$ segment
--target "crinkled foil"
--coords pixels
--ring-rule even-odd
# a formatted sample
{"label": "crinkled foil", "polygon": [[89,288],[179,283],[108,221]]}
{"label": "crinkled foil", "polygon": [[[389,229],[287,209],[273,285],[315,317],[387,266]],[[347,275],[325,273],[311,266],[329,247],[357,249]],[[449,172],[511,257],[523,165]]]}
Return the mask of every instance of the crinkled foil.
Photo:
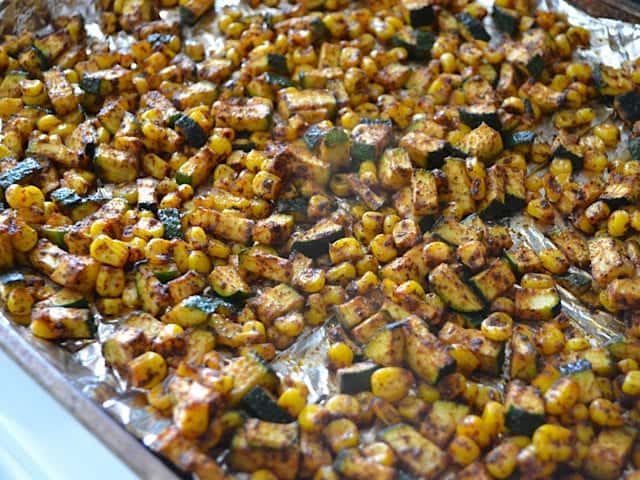
{"label": "crinkled foil", "polygon": [[[159,417],[146,407],[143,393],[131,389],[105,364],[99,342],[58,345],[35,338],[28,329],[15,324],[0,314],[0,336],[3,330],[12,329],[28,341],[32,348],[47,359],[67,380],[69,385],[78,389],[102,407],[115,419],[148,446],[171,420]],[[640,26],[619,21],[591,17],[563,0],[542,0],[539,6],[543,9],[565,12],[571,23],[585,27],[591,32],[591,48],[578,51],[577,56],[587,62],[619,66],[626,61],[640,57]],[[337,391],[335,381],[326,366],[326,353],[335,323],[331,318],[325,325],[308,331],[299,337],[295,344],[279,354],[272,363],[277,374],[306,382],[310,393],[309,401],[321,401]],[[92,0],[0,0],[0,33],[13,33],[43,28],[51,18],[49,11],[58,15],[81,14],[85,17],[89,40],[104,41],[98,22],[98,13]],[[603,311],[595,310],[584,304],[568,290],[558,287],[561,294],[563,311],[571,318],[575,326],[585,332],[596,343],[603,343],[624,332],[624,325],[615,317]],[[538,251],[553,244],[531,220],[519,215],[504,222],[511,228],[516,242],[525,242]],[[222,43],[215,24],[215,13],[210,13],[193,28],[185,29],[185,36],[203,41],[210,52],[221,49]],[[131,40],[125,33],[107,39],[114,49],[125,49]],[[118,324],[99,322],[98,340],[106,339]],[[216,6],[218,13],[226,6],[237,5],[239,0],[218,0]],[[174,11],[162,11],[161,18],[176,19]],[[540,134],[547,138],[552,130],[548,127],[541,127]],[[496,39],[500,38],[488,18],[486,22]],[[599,113],[600,119],[610,115],[611,111],[604,108]],[[491,8],[493,0],[479,0],[486,8]],[[590,275],[572,267],[572,272],[582,275]],[[496,384],[496,379],[486,379],[490,383]]]}

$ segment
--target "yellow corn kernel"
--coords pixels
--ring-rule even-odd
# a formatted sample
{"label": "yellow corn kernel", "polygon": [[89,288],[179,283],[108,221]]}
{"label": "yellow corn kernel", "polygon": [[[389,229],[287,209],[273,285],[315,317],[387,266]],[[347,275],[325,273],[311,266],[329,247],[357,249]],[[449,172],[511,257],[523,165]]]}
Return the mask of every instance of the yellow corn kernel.
{"label": "yellow corn kernel", "polygon": [[491,436],[486,424],[483,422],[482,418],[476,415],[466,415],[456,427],[456,435],[461,436],[466,436],[472,439],[480,448],[484,448],[490,444]]}
{"label": "yellow corn kernel", "polygon": [[6,301],[6,306],[9,313],[16,315],[28,315],[31,311],[34,301],[33,297],[27,288],[23,287],[16,287],[11,290],[7,296]]}
{"label": "yellow corn kernel", "polygon": [[323,430],[324,437],[334,453],[336,453],[348,448],[352,448],[357,446],[359,442],[359,433],[357,425],[352,421],[346,418],[341,418],[330,422]]}
{"label": "yellow corn kernel", "polygon": [[50,114],[46,114],[39,118],[36,124],[37,128],[41,131],[46,133],[50,132],[56,128],[62,122],[54,115]]}
{"label": "yellow corn kernel", "polygon": [[640,395],[640,371],[638,370],[626,372],[622,386],[622,390],[625,394],[635,396]]}
{"label": "yellow corn kernel", "polygon": [[481,452],[477,444],[471,439],[465,436],[456,435],[449,445],[447,450],[452,460],[457,464],[461,466],[467,466],[478,458]]}
{"label": "yellow corn kernel", "polygon": [[485,458],[485,464],[488,471],[491,475],[493,477],[500,480],[509,478],[515,470],[517,466],[517,456],[521,448],[514,442],[509,440],[503,442],[488,453]]}
{"label": "yellow corn kernel", "polygon": [[608,164],[608,159],[606,154],[598,152],[587,151],[585,155],[584,160],[583,168],[588,171],[599,173],[603,171],[607,168]]}
{"label": "yellow corn kernel", "polygon": [[340,239],[339,239],[332,243],[329,248],[329,255],[331,260],[334,265],[344,261],[354,261],[363,257],[364,253],[361,244],[353,237],[345,237]]}
{"label": "yellow corn kernel", "polygon": [[405,398],[408,394],[410,389],[414,382],[413,374],[409,370],[398,367],[384,367],[375,371],[371,377],[371,390],[374,395],[390,402],[395,402]]}
{"label": "yellow corn kernel", "polygon": [[188,263],[189,269],[197,272],[203,274],[208,274],[211,270],[212,266],[211,261],[205,252],[197,250],[190,252],[188,259]]}
{"label": "yellow corn kernel", "polygon": [[277,404],[288,412],[292,417],[297,417],[305,406],[306,404],[306,395],[301,389],[294,387],[290,387],[283,392],[278,399]]}
{"label": "yellow corn kernel", "polygon": [[624,236],[627,232],[629,228],[630,224],[630,217],[629,213],[625,210],[617,210],[612,212],[608,219],[607,228],[609,234],[614,237],[620,237]]}
{"label": "yellow corn kernel", "polygon": [[129,380],[134,387],[145,388],[151,388],[160,383],[166,377],[167,371],[167,366],[163,357],[155,352],[146,352],[130,361],[128,365]]}
{"label": "yellow corn kernel", "polygon": [[546,199],[537,198],[530,201],[527,205],[527,214],[536,219],[542,222],[547,223],[552,222],[555,217],[554,209]]}
{"label": "yellow corn kernel", "polygon": [[556,176],[560,174],[567,173],[572,174],[572,165],[570,160],[559,158],[554,158],[550,164],[549,170],[552,175]]}
{"label": "yellow corn kernel", "polygon": [[541,250],[538,255],[544,268],[551,273],[559,275],[566,273],[569,267],[569,262],[563,253],[559,250],[555,248],[549,248]]}
{"label": "yellow corn kernel", "polygon": [[555,462],[559,463],[564,462],[570,459],[573,453],[572,436],[572,431],[559,425],[548,424],[544,424],[535,431],[532,438],[532,442],[535,447],[535,451],[541,460]]}
{"label": "yellow corn kernel", "polygon": [[546,391],[544,395],[546,410],[550,415],[562,415],[569,412],[578,400],[580,392],[579,385],[572,379],[568,377],[563,377],[558,380]]}
{"label": "yellow corn kernel", "polygon": [[545,323],[542,327],[538,335],[538,340],[541,350],[544,355],[549,355],[560,352],[564,348],[565,338],[563,332],[556,323]]}
{"label": "yellow corn kernel", "polygon": [[432,403],[440,399],[440,393],[436,386],[431,385],[424,383],[420,383],[417,390],[418,396],[423,400],[428,403]]}
{"label": "yellow corn kernel", "polygon": [[329,347],[327,354],[330,364],[334,369],[343,368],[352,365],[354,356],[352,349],[345,342],[339,342],[334,344]]}
{"label": "yellow corn kernel", "polygon": [[617,146],[620,136],[620,132],[618,128],[614,123],[606,122],[601,124],[597,125],[593,128],[593,134],[599,138],[604,142],[606,146],[611,148]]}
{"label": "yellow corn kernel", "polygon": [[252,473],[250,477],[250,480],[278,480],[278,478],[275,474],[268,470],[262,469],[263,470],[258,470]]}
{"label": "yellow corn kernel", "polygon": [[576,124],[581,125],[590,124],[595,118],[595,113],[593,109],[588,107],[584,107],[586,108],[581,108],[576,111]]}
{"label": "yellow corn kernel", "polygon": [[11,238],[11,243],[14,249],[20,252],[27,252],[34,248],[38,240],[38,234],[36,230],[26,223],[19,223]]}
{"label": "yellow corn kernel", "polygon": [[24,187],[17,184],[11,184],[5,192],[5,198],[10,207],[15,209],[37,207],[35,208],[44,209],[44,196],[42,192],[38,187],[31,185]]}
{"label": "yellow corn kernel", "polygon": [[[157,238],[152,238],[145,246],[144,251],[146,259],[153,264],[164,264],[169,257],[172,248],[172,244],[169,240]],[[184,252],[182,247],[174,247],[174,259],[178,267],[182,271],[182,265],[185,271],[189,269],[189,253],[185,241],[184,246]]]}
{"label": "yellow corn kernel", "polygon": [[106,235],[100,233],[92,242],[90,246],[90,253],[92,258],[104,264],[116,267],[123,267],[127,262],[129,255],[129,246],[124,242],[112,239]]}
{"label": "yellow corn kernel", "polygon": [[338,264],[327,270],[325,277],[327,282],[334,284],[345,284],[349,281],[354,279],[357,275],[354,265],[348,262],[343,262]]}
{"label": "yellow corn kernel", "polygon": [[512,332],[513,321],[510,315],[500,312],[494,312],[484,319],[481,324],[481,330],[485,337],[493,341],[504,342],[511,338]]}
{"label": "yellow corn kernel", "polygon": [[314,404],[309,404],[303,408],[298,416],[298,423],[303,431],[311,433],[320,432],[325,426],[331,415],[327,408],[323,406]]}
{"label": "yellow corn kernel", "polygon": [[589,415],[592,421],[596,424],[603,427],[619,427],[624,425],[624,421],[623,412],[620,406],[604,398],[598,398],[600,399],[593,400],[589,406]]}
{"label": "yellow corn kernel", "polygon": [[371,241],[369,245],[371,252],[377,260],[383,263],[386,263],[396,258],[398,254],[393,238],[392,234],[377,234]]}
{"label": "yellow corn kernel", "polygon": [[505,414],[504,407],[501,403],[494,401],[488,401],[483,408],[482,420],[487,429],[490,436],[494,437],[500,434],[504,431]]}
{"label": "yellow corn kernel", "polygon": [[361,450],[364,456],[377,464],[388,466],[390,467],[394,465],[396,458],[393,450],[386,443],[380,442],[374,442],[362,447]]}
{"label": "yellow corn kernel", "polygon": [[301,334],[304,328],[304,322],[302,314],[296,314],[291,314],[280,317],[274,320],[274,327],[279,333],[288,337],[296,337]]}
{"label": "yellow corn kernel", "polygon": [[125,276],[123,268],[117,268],[106,265],[101,265],[96,280],[96,293],[103,297],[118,297],[122,295],[125,287]]}

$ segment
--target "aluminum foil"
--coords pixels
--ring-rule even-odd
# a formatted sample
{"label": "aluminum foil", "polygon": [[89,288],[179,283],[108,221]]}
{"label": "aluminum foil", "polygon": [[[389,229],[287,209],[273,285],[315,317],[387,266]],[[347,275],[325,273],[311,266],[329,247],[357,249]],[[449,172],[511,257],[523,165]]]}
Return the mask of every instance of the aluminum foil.
{"label": "aluminum foil", "polygon": [[[5,329],[12,329],[28,341],[35,351],[43,355],[67,380],[70,386],[78,389],[107,411],[111,416],[148,446],[171,420],[159,416],[146,406],[142,392],[127,388],[126,383],[105,364],[99,341],[108,337],[118,323],[98,321],[98,341],[57,345],[34,337],[29,330],[12,322],[0,313],[0,333]],[[640,26],[619,21],[591,17],[563,0],[542,0],[539,8],[567,13],[570,23],[585,27],[591,31],[591,47],[577,52],[577,57],[587,62],[619,66],[627,61],[640,57]],[[331,342],[335,321],[329,318],[325,325],[304,332],[292,346],[278,354],[272,363],[277,374],[306,382],[310,393],[309,401],[321,401],[337,391],[335,380],[326,366],[326,351]],[[89,40],[101,41],[108,40],[114,49],[125,49],[132,38],[122,32],[107,39],[100,30],[97,11],[93,0],[0,0],[0,33],[12,33],[43,28],[51,17],[49,11],[58,15],[81,14],[85,17]],[[608,313],[590,308],[569,291],[559,286],[563,310],[571,319],[575,327],[587,333],[594,343],[603,343],[624,332],[624,326],[620,320]],[[551,246],[551,242],[544,232],[530,220],[521,215],[506,220],[516,242],[525,242],[536,250]],[[184,31],[185,36],[203,41],[210,52],[221,48],[221,39],[217,32],[215,12],[207,15],[197,25]],[[238,0],[217,0],[216,6],[217,13],[227,6],[238,5]],[[488,18],[485,22],[496,42],[500,37]],[[175,19],[175,11],[161,11],[160,18]],[[541,135],[549,135],[551,130],[548,125],[540,129]],[[487,383],[498,386],[502,382],[498,379],[486,379]],[[492,0],[479,0],[486,8],[491,9]],[[598,113],[603,117],[612,113],[605,109]],[[573,274],[589,275],[572,267]]]}

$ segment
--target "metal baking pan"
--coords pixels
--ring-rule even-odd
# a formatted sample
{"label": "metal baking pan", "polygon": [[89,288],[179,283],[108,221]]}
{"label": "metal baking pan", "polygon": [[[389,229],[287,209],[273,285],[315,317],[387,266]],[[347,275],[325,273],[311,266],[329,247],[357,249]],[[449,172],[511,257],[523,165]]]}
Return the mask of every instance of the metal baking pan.
{"label": "metal baking pan", "polygon": [[605,17],[635,23],[640,23],[640,0],[571,0],[572,3],[582,10],[595,17]]}
{"label": "metal baking pan", "polygon": [[7,354],[74,416],[112,451],[141,479],[156,480],[180,480],[179,476],[103,410],[100,406],[91,400],[63,376],[56,364],[61,359],[55,358],[45,349],[38,350],[33,343],[22,336],[17,329],[22,327],[13,327],[4,316],[0,321],[0,348]]}

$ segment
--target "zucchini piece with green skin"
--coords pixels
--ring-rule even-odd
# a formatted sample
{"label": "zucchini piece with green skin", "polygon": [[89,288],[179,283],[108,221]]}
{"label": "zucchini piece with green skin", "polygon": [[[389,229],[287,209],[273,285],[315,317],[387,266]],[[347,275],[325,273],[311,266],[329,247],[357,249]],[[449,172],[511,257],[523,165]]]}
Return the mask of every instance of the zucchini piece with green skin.
{"label": "zucchini piece with green skin", "polygon": [[589,274],[585,272],[575,271],[577,272],[570,272],[564,275],[555,277],[557,283],[565,288],[575,295],[579,296],[586,293],[591,289],[593,280]]}
{"label": "zucchini piece with green skin", "polygon": [[87,93],[100,96],[104,96],[117,93],[129,89],[132,85],[133,72],[120,66],[116,66],[110,69],[101,70],[94,72],[84,73],[79,83],[79,87]]}
{"label": "zucchini piece with green skin", "polygon": [[500,165],[494,165],[487,170],[486,181],[486,194],[484,198],[480,203],[479,208],[479,213],[480,217],[486,220],[500,218],[506,214],[506,175],[504,167]]}
{"label": "zucchini piece with green skin", "polygon": [[198,20],[201,17],[214,6],[214,0],[181,0],[179,3],[179,11],[181,23],[188,25],[194,25]]}
{"label": "zucchini piece with green skin", "polygon": [[264,359],[254,352],[251,351],[243,355],[234,359],[222,369],[223,375],[228,375],[234,378],[234,385],[230,394],[230,406],[236,406],[245,397],[247,393],[257,386],[263,387],[270,391],[274,389],[278,383],[278,378],[273,370]]}
{"label": "zucchini piece with green skin", "polygon": [[303,222],[307,217],[307,211],[309,203],[308,199],[304,197],[294,197],[296,198],[284,199],[278,199],[275,208],[275,213],[282,214],[292,214],[297,223]]}
{"label": "zucchini piece with green skin", "polygon": [[518,319],[528,321],[543,321],[550,320],[560,312],[561,308],[561,304],[559,295],[555,287],[541,289],[529,288],[517,288],[515,295],[515,315]]}
{"label": "zucchini piece with green skin", "polygon": [[511,267],[515,274],[519,277],[526,273],[542,271],[542,264],[539,258],[533,249],[526,245],[522,244],[514,249],[504,253],[505,258]]}
{"label": "zucchini piece with green skin", "polygon": [[360,123],[352,130],[351,135],[352,142],[351,147],[351,160],[357,164],[366,161],[372,161],[376,162],[381,156],[383,151],[388,147],[392,140],[392,127],[385,123]]}
{"label": "zucchini piece with green skin", "polygon": [[371,376],[380,367],[376,363],[370,362],[359,362],[347,367],[341,368],[337,370],[337,381],[339,392],[345,394],[353,395],[365,391],[370,391],[371,387]]}
{"label": "zucchini piece with green skin", "polygon": [[198,295],[193,295],[183,300],[168,311],[161,319],[166,323],[172,323],[177,324],[183,327],[193,327],[205,323],[210,315],[214,313],[221,307],[233,308],[230,304],[221,298],[215,298]]}
{"label": "zucchini piece with green skin", "polygon": [[471,181],[468,176],[466,167],[464,161],[458,159],[450,158],[444,162],[442,169],[447,178],[449,202],[455,202],[457,214],[464,218],[475,211],[475,202],[471,195]]}
{"label": "zucchini piece with green skin", "polygon": [[0,189],[5,190],[12,184],[17,184],[29,180],[34,175],[43,171],[44,167],[39,162],[32,158],[26,158],[26,159],[18,163],[13,167],[0,173]]}
{"label": "zucchini piece with green skin", "polygon": [[323,137],[320,143],[319,152],[319,156],[320,160],[338,169],[348,166],[350,159],[351,144],[349,136],[343,128],[335,127],[329,130]]}
{"label": "zucchini piece with green skin", "polygon": [[425,133],[417,131],[412,131],[403,136],[400,140],[399,145],[407,151],[413,163],[422,168],[441,168],[446,157],[453,157],[464,158],[466,155],[455,148],[445,141],[431,136]]}
{"label": "zucchini piece with green skin", "polygon": [[195,188],[205,182],[209,177],[212,171],[218,162],[218,157],[206,146],[201,149],[178,168],[175,175],[175,179],[178,184],[188,184]]}
{"label": "zucchini piece with green skin", "polygon": [[102,107],[96,116],[100,122],[101,125],[113,135],[115,135],[119,129],[122,121],[127,110],[128,104],[125,97],[111,97],[106,99]]}
{"label": "zucchini piece with green skin", "polygon": [[351,330],[351,334],[356,341],[361,344],[366,344],[375,334],[375,333],[386,325],[392,322],[391,316],[384,310],[380,310],[359,323]]}
{"label": "zucchini piece with green skin", "polygon": [[78,103],[73,88],[62,71],[52,69],[43,73],[47,94],[57,114],[63,116],[72,112],[77,109]]}
{"label": "zucchini piece with green skin", "polygon": [[300,114],[307,122],[317,122],[333,118],[337,110],[337,103],[335,95],[330,91],[326,89],[308,89],[302,90],[287,89],[278,91],[278,111],[283,118],[287,119],[296,114]]}
{"label": "zucchini piece with green skin", "polygon": [[158,210],[157,214],[164,227],[164,238],[171,240],[172,239],[183,239],[184,237],[182,230],[180,211],[176,208],[164,208]]}
{"label": "zucchini piece with green skin", "polygon": [[395,33],[391,40],[392,46],[401,47],[406,49],[410,60],[419,61],[424,61],[430,59],[431,51],[436,39],[435,35],[431,32],[426,30],[413,29],[409,27],[406,27]]}
{"label": "zucchini piece with green skin", "polygon": [[180,276],[180,271],[174,263],[171,263],[163,265],[155,265],[151,267],[156,278],[161,282],[165,284],[176,278]]}
{"label": "zucchini piece with green skin", "polygon": [[282,480],[293,480],[297,477],[300,461],[300,456],[298,446],[298,427],[296,423],[284,424],[265,422],[255,419],[249,419],[236,432],[231,442],[231,447],[227,462],[234,471],[251,473],[257,470],[268,470]]}
{"label": "zucchini piece with green skin", "polygon": [[485,28],[482,22],[466,12],[459,13],[458,19],[462,26],[465,31],[472,37],[477,40],[488,42],[491,40],[491,37]]}
{"label": "zucchini piece with green skin", "polygon": [[151,270],[143,266],[138,269],[136,273],[136,288],[140,297],[143,310],[155,316],[162,312],[165,308],[169,306],[170,300],[168,293],[167,287],[155,276]]}
{"label": "zucchini piece with green skin", "polygon": [[434,385],[443,378],[450,374],[455,372],[456,366],[456,361],[447,351],[445,347],[439,339],[428,331],[428,328],[422,320],[414,316],[410,316],[403,325],[405,349],[405,360],[407,364],[421,379],[430,384]]}
{"label": "zucchini piece with green skin", "polygon": [[239,404],[254,417],[268,422],[279,423],[289,423],[294,421],[293,417],[286,411],[281,408],[278,404],[272,393],[260,386],[256,386],[245,395]]}
{"label": "zucchini piece with green skin", "polygon": [[591,364],[585,357],[574,362],[571,362],[560,366],[559,371],[563,376],[567,376],[574,380],[580,387],[579,402],[587,404],[596,399],[601,397],[602,393],[592,368]]}
{"label": "zucchini piece with green skin", "polygon": [[518,32],[520,17],[519,13],[515,10],[493,5],[492,16],[495,25],[498,30],[513,36]]}
{"label": "zucchini piece with green skin", "polygon": [[379,365],[386,366],[399,366],[403,363],[405,348],[405,342],[403,330],[403,322],[396,322],[385,326],[375,334],[363,350],[365,357]]}
{"label": "zucchini piece with green skin", "polygon": [[628,141],[628,149],[630,153],[631,157],[631,159],[636,161],[640,161],[640,137],[635,137],[637,138],[630,138]]}
{"label": "zucchini piece with green skin", "polygon": [[544,69],[545,65],[545,59],[551,56],[553,51],[552,40],[548,32],[540,28],[534,28],[522,34],[522,39],[518,42],[507,42],[506,47],[506,60],[523,70],[534,78],[538,78]]}
{"label": "zucchini piece with green skin", "polygon": [[517,212],[523,208],[526,204],[525,172],[522,169],[514,167],[504,166],[505,178],[505,198],[506,208],[509,213]]}
{"label": "zucchini piece with green skin", "polygon": [[0,98],[20,98],[22,95],[22,90],[20,86],[20,81],[27,79],[29,74],[26,72],[18,70],[13,70],[5,73],[4,77],[0,83]]}
{"label": "zucchini piece with green skin", "polygon": [[415,169],[413,172],[411,182],[413,210],[414,215],[431,217],[436,215],[439,210],[439,203],[437,187],[437,183],[434,175],[431,171],[424,169]]}
{"label": "zucchini piece with green skin", "polygon": [[345,178],[351,189],[370,210],[376,211],[383,207],[386,201],[386,197],[377,193],[367,184],[363,181],[357,173],[347,174],[346,173]]}
{"label": "zucchini piece with green skin", "polygon": [[459,116],[461,122],[473,129],[478,127],[483,123],[485,123],[495,130],[501,131],[502,127],[499,115],[497,109],[491,105],[472,105],[459,108]]}
{"label": "zucchini piece with green skin", "polygon": [[584,159],[581,152],[577,152],[578,148],[577,146],[567,146],[559,144],[552,154],[552,159],[559,158],[571,160],[570,161],[575,172],[583,168]]}
{"label": "zucchini piece with green skin", "polygon": [[344,236],[344,227],[328,219],[320,221],[301,235],[295,238],[291,246],[292,250],[297,251],[310,258],[316,258],[328,253],[330,244]]}
{"label": "zucchini piece with green skin", "polygon": [[291,312],[303,310],[305,302],[305,298],[294,289],[284,284],[280,284],[275,287],[266,290],[255,299],[256,311],[259,319],[264,323],[269,324],[277,318]]}
{"label": "zucchini piece with green skin", "polygon": [[484,309],[484,304],[460,278],[448,264],[441,264],[429,273],[429,283],[431,287],[446,304],[454,310],[464,313],[470,313],[479,312]]}
{"label": "zucchini piece with green skin", "polygon": [[614,102],[614,107],[619,117],[628,124],[631,125],[640,120],[640,93],[634,90],[629,92],[615,97]]}
{"label": "zucchini piece with green skin", "polygon": [[637,437],[638,433],[636,428],[629,426],[625,426],[617,428],[603,429],[589,447],[583,465],[583,470],[589,477],[595,480],[614,480],[622,478],[623,469],[628,463],[630,455],[632,451],[634,442]]}
{"label": "zucchini piece with green skin", "polygon": [[158,204],[156,189],[158,182],[155,178],[138,178],[136,182],[138,195],[137,204],[139,209],[154,212],[156,211]]}
{"label": "zucchini piece with green skin", "polygon": [[233,304],[241,303],[252,294],[251,288],[244,280],[234,266],[230,265],[221,265],[215,267],[209,275],[209,281],[212,288],[219,296],[227,299]]}
{"label": "zucchini piece with green skin", "polygon": [[237,150],[242,151],[247,153],[252,150],[256,149],[256,144],[248,138],[236,138],[232,144],[232,150],[236,151]]}
{"label": "zucchini piece with green skin", "polygon": [[265,252],[255,248],[250,248],[240,252],[239,257],[239,267],[247,271],[255,274],[261,277],[278,282],[289,283],[292,281],[293,272],[290,260],[281,257],[276,254]]}
{"label": "zucchini piece with green skin", "polygon": [[464,417],[470,413],[470,408],[466,405],[452,401],[442,400],[436,400],[433,404],[427,418],[423,424],[422,430],[427,437],[442,448],[446,447],[455,433],[457,425],[461,422]]}
{"label": "zucchini piece with green skin", "polygon": [[581,268],[588,268],[590,261],[589,248],[587,242],[575,230],[569,229],[556,229],[549,233],[549,237],[558,248],[567,258],[571,263]]}
{"label": "zucchini piece with green skin", "polygon": [[340,474],[342,478],[361,479],[392,480],[396,477],[396,472],[394,468],[372,460],[372,458],[363,456],[357,449],[352,448],[339,451],[333,464],[333,469]]}
{"label": "zucchini piece with green skin", "polygon": [[415,28],[432,25],[436,20],[433,0],[402,0],[401,4],[401,8],[405,21],[413,27]]}
{"label": "zucchini piece with green skin", "polygon": [[79,292],[65,288],[57,292],[53,295],[47,298],[45,301],[41,302],[42,305],[46,305],[69,308],[88,308],[88,302],[85,296]]}
{"label": "zucchini piece with green skin", "polygon": [[438,337],[442,342],[448,345],[453,344],[461,344],[465,346],[476,356],[480,363],[478,368],[483,372],[492,375],[497,375],[502,371],[505,353],[505,344],[487,339],[480,330],[473,328],[467,329],[448,321],[439,332]]}
{"label": "zucchini piece with green skin", "polygon": [[372,299],[366,296],[357,296],[342,304],[334,306],[334,309],[337,319],[343,327],[350,330],[358,325],[367,318],[376,313],[378,305]]}
{"label": "zucchini piece with green skin", "polygon": [[37,337],[52,340],[77,339],[88,339],[93,338],[95,327],[91,313],[89,309],[48,306],[35,308],[32,312],[30,328],[32,333]]}
{"label": "zucchini piece with green skin", "polygon": [[445,242],[454,246],[458,246],[464,243],[480,239],[478,232],[472,227],[468,225],[465,225],[452,218],[443,218],[435,224],[431,230],[433,234]]}
{"label": "zucchini piece with green skin", "polygon": [[513,148],[522,145],[530,145],[534,142],[537,135],[535,132],[529,131],[520,131],[510,134],[506,135],[503,141],[506,148]]}
{"label": "zucchini piece with green skin", "polygon": [[69,210],[78,207],[90,204],[95,204],[100,202],[104,202],[110,199],[100,193],[86,196],[80,196],[73,190],[69,188],[63,187],[57,189],[50,193],[51,200],[54,200],[58,207],[64,210]]}
{"label": "zucchini piece with green skin", "polygon": [[94,165],[98,174],[105,182],[116,183],[132,182],[137,178],[138,172],[138,159],[134,153],[130,151],[123,151],[101,143],[96,149],[94,157]]}
{"label": "zucchini piece with green skin", "polygon": [[229,127],[237,131],[246,132],[267,131],[271,125],[273,114],[273,109],[271,101],[258,97],[248,99],[244,104],[237,104],[226,101],[218,101],[214,103],[214,110],[216,113],[216,120]]}
{"label": "zucchini piece with green skin", "polygon": [[537,428],[545,423],[545,407],[543,398],[539,391],[535,386],[527,385],[518,380],[513,380],[508,384],[505,400],[505,407],[506,413],[505,420],[505,424],[512,433],[531,436]]}
{"label": "zucchini piece with green skin", "polygon": [[610,352],[605,348],[601,347],[599,348],[593,348],[580,352],[582,357],[590,363],[593,371],[596,375],[609,377],[615,374],[616,370],[616,365]]}
{"label": "zucchini piece with green skin", "polygon": [[534,334],[529,327],[522,325],[516,325],[513,330],[511,341],[511,358],[509,374],[511,379],[519,379],[525,381],[531,381],[537,374],[537,363],[538,353],[536,347]]}
{"label": "zucchini piece with green skin", "polygon": [[266,72],[264,76],[266,82],[269,84],[278,88],[286,88],[294,86],[294,84],[291,79],[284,75],[276,73],[270,72]]}
{"label": "zucchini piece with green skin", "polygon": [[516,279],[507,262],[501,259],[496,259],[487,269],[473,276],[469,281],[473,287],[482,297],[488,303],[490,303],[512,287],[516,283]]}
{"label": "zucchini piece with green skin", "polygon": [[187,115],[182,115],[175,121],[174,125],[175,129],[185,138],[186,142],[190,147],[197,148],[203,147],[207,143],[208,135],[197,122]]}
{"label": "zucchini piece with green skin", "polygon": [[303,140],[309,149],[313,151],[320,143],[328,131],[328,129],[322,124],[315,124],[308,128],[303,136]]}
{"label": "zucchini piece with green skin", "polygon": [[609,176],[608,183],[600,197],[600,199],[607,203],[607,205],[613,208],[617,208],[636,203],[640,195],[640,187],[634,176],[627,176],[621,177],[616,175]]}
{"label": "zucchini piece with green skin", "polygon": [[448,461],[448,455],[436,445],[421,435],[411,426],[404,424],[397,424],[383,430],[378,433],[378,438],[388,444],[394,451],[399,459],[401,465],[409,471],[420,478],[429,479],[436,478],[446,468]]}

